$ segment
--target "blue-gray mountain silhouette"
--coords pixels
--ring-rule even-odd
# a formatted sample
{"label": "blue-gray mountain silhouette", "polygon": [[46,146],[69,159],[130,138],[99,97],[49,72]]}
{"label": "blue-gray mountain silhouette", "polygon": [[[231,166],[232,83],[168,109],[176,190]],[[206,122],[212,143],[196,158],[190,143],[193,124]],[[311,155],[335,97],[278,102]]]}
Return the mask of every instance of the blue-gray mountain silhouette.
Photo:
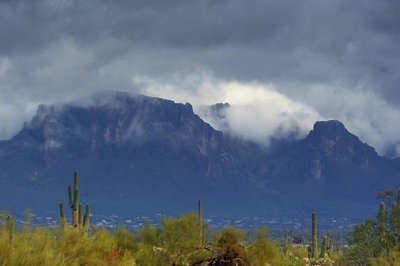
{"label": "blue-gray mountain silhouette", "polygon": [[73,170],[79,171],[81,200],[92,204],[94,213],[127,215],[146,214],[160,212],[172,214],[193,209],[197,199],[202,199],[208,214],[224,214],[293,217],[307,215],[313,209],[324,215],[358,218],[370,215],[375,208],[375,195],[378,190],[398,185],[400,171],[398,161],[378,156],[373,148],[362,142],[338,121],[317,122],[306,138],[299,141],[289,141],[282,145],[277,142],[269,150],[251,142],[232,137],[214,129],[193,112],[192,106],[158,98],[122,93],[107,93],[98,95],[86,104],[64,104],[49,106],[40,105],[33,119],[25,125],[19,133],[9,140],[0,142],[0,207],[16,213],[28,208],[37,213],[52,209],[56,211],[58,202],[65,201],[67,184],[71,183]]}

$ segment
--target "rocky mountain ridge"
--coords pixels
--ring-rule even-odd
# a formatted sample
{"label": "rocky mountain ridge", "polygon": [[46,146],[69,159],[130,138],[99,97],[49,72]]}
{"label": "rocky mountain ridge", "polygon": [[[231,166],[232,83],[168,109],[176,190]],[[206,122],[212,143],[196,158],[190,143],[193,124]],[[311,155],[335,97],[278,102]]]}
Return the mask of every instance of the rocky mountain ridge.
{"label": "rocky mountain ridge", "polygon": [[210,214],[261,215],[279,215],[286,216],[307,215],[312,210],[318,210],[322,215],[364,217],[375,209],[374,204],[376,191],[388,187],[398,187],[400,170],[398,161],[378,156],[373,148],[362,142],[338,121],[318,121],[305,139],[275,146],[268,150],[254,143],[235,138],[213,128],[194,113],[191,105],[158,98],[122,93],[113,93],[105,95],[100,95],[89,103],[40,106],[34,118],[14,137],[9,140],[0,142],[0,192],[3,196],[0,200],[0,206],[11,211],[21,211],[28,208],[38,212],[54,209],[58,202],[66,198],[66,185],[70,182],[72,171],[78,170],[81,176],[82,198],[94,205],[94,212],[108,214],[116,213],[120,215],[144,213],[176,213],[191,210],[197,199],[202,199]]}

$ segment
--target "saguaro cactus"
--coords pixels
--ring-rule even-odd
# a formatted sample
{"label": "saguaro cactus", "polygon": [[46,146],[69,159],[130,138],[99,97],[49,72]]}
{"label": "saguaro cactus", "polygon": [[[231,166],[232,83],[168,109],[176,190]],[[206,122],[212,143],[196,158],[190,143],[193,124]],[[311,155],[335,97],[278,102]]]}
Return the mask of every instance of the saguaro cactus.
{"label": "saguaro cactus", "polygon": [[330,255],[330,251],[332,250],[333,241],[330,237],[330,236],[329,232],[326,236],[327,237],[326,248],[326,252],[329,256]]}
{"label": "saguaro cactus", "polygon": [[79,226],[79,209],[78,211],[79,205],[79,197],[78,180],[78,176],[77,172],[74,172],[74,184],[73,199],[72,196],[71,186],[68,186],[69,208],[70,207],[72,211],[72,223],[73,227],[78,228]]}
{"label": "saguaro cactus", "polygon": [[82,204],[79,204],[78,211],[78,224],[81,225],[83,220],[81,219],[83,219],[82,212]]}
{"label": "saguaro cactus", "polygon": [[394,201],[392,204],[391,216],[390,217],[391,226],[394,238],[395,245],[398,246],[400,241],[400,189],[397,194],[397,200],[396,204]]}
{"label": "saguaro cactus", "polygon": [[86,205],[85,213],[83,219],[83,228],[86,232],[88,231],[89,223],[90,207],[89,205]]}
{"label": "saguaro cactus", "polygon": [[65,204],[61,203],[59,205],[60,222],[60,223],[62,227],[65,227],[66,225],[66,221],[65,212],[64,205]]}
{"label": "saguaro cactus", "polygon": [[289,239],[288,235],[289,235],[287,230],[285,230],[284,239],[284,246],[283,250],[286,256],[288,254],[289,246]]}
{"label": "saguaro cactus", "polygon": [[320,258],[324,258],[325,256],[325,254],[327,254],[328,238],[329,237],[325,236],[324,235],[322,244],[321,249]]}
{"label": "saguaro cactus", "polygon": [[199,232],[199,244],[201,248],[204,244],[204,230],[202,216],[202,211],[201,202],[202,201],[198,200],[198,214]]}
{"label": "saguaro cactus", "polygon": [[7,224],[6,226],[7,232],[9,236],[9,240],[11,241],[13,237],[14,231],[14,221],[13,217],[9,215],[7,218]]}
{"label": "saguaro cactus", "polygon": [[[88,204],[86,206],[85,212],[83,216],[82,209],[82,204],[79,204],[79,195],[78,180],[78,176],[77,172],[74,172],[74,185],[73,194],[71,186],[68,186],[68,204],[72,211],[72,222],[71,222],[73,227],[79,229],[83,227],[86,232],[89,226],[89,222],[90,208]],[[66,221],[64,209],[64,203],[59,203],[60,221],[63,226],[66,224]]]}
{"label": "saguaro cactus", "polygon": [[381,241],[382,241],[385,239],[386,231],[386,214],[385,205],[382,201],[380,204],[378,216],[378,224]]}
{"label": "saguaro cactus", "polygon": [[318,253],[317,238],[317,234],[316,217],[316,213],[314,212],[312,212],[312,239],[311,252],[313,260],[318,258]]}

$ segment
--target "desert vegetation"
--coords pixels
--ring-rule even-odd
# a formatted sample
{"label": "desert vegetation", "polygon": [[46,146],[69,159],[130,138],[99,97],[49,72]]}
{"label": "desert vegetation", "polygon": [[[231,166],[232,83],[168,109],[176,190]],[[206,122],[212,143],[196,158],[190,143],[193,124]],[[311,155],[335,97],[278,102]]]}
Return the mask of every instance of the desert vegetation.
{"label": "desert vegetation", "polygon": [[9,219],[3,220],[0,236],[0,265],[160,265],[283,265],[316,265],[311,261],[306,261],[307,255],[307,246],[293,248],[287,243],[282,244],[272,241],[268,236],[266,227],[259,229],[255,239],[249,240],[244,231],[229,227],[216,232],[209,232],[205,223],[200,223],[198,214],[190,213],[174,218],[163,218],[159,226],[146,225],[134,232],[130,232],[121,227],[112,232],[91,226],[88,232],[71,226],[49,228],[24,226],[14,231]]}
{"label": "desert vegetation", "polygon": [[[343,261],[348,265],[357,265],[364,266],[368,265],[377,266],[395,266],[400,265],[400,191],[398,192],[396,198],[394,191],[385,191],[383,194],[385,202],[383,201],[380,203],[377,215],[375,219],[368,219],[363,223],[355,226],[349,240],[349,247],[344,254]],[[386,210],[386,205],[391,206],[390,211]]]}
{"label": "desert vegetation", "polygon": [[260,228],[256,235],[252,237],[244,231],[231,227],[215,231],[208,227],[207,222],[203,219],[201,201],[198,202],[198,211],[173,218],[165,216],[158,225],[147,224],[135,231],[129,231],[121,226],[113,231],[89,225],[90,209],[88,204],[84,214],[79,199],[78,174],[74,173],[74,188],[68,187],[68,205],[71,210],[71,218],[67,218],[63,203],[59,203],[59,225],[55,227],[30,226],[29,214],[21,227],[16,228],[14,218],[3,211],[0,216],[0,265],[7,265],[172,265],[204,266],[209,265],[232,266],[261,266],[265,265],[284,266],[372,265],[400,265],[400,192],[395,201],[390,197],[385,198],[391,203],[391,209],[388,214],[382,201],[380,205],[377,218],[355,226],[349,240],[349,246],[336,246],[328,233],[318,238],[317,229],[317,216],[314,211],[311,216],[311,229],[310,244],[305,241],[293,243],[293,236],[286,231],[282,236],[281,241],[274,241],[268,235],[267,228]]}

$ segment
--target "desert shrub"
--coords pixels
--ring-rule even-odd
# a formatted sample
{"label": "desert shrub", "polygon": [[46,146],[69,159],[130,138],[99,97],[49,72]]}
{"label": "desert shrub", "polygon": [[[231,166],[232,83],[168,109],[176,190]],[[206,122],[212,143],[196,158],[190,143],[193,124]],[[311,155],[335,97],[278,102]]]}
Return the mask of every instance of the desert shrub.
{"label": "desert shrub", "polygon": [[139,265],[189,265],[199,260],[205,259],[209,252],[205,252],[201,246],[200,233],[200,225],[198,218],[195,214],[185,214],[175,219],[171,218],[163,218],[159,227],[148,225],[145,226],[138,231],[139,238],[143,243],[135,256]]}
{"label": "desert shrub", "polygon": [[116,242],[117,248],[120,249],[127,250],[135,252],[138,248],[138,242],[133,233],[128,231],[126,228],[122,227],[118,227],[116,231],[114,232],[113,236]]}
{"label": "desert shrub", "polygon": [[213,246],[213,259],[214,257],[217,265],[225,266],[242,265],[251,265],[247,257],[247,253],[246,249],[243,244],[245,235],[243,231],[236,229],[232,227],[228,227],[215,235]]}
{"label": "desert shrub", "polygon": [[371,266],[400,266],[400,251],[392,251],[386,256],[379,257],[377,258],[371,259],[370,264],[371,262]]}
{"label": "desert shrub", "polygon": [[43,228],[37,227],[30,231],[22,230],[15,233],[11,241],[10,240],[7,233],[3,230],[0,236],[0,264],[3,265],[133,265],[134,261],[133,256],[130,252],[126,252],[118,247],[117,242],[107,230],[98,230],[94,235],[88,236],[74,229],[65,229],[61,233],[59,229]]}
{"label": "desert shrub", "polygon": [[[69,227],[64,228],[34,227],[25,226],[16,229],[11,238],[3,219],[0,231],[0,265],[9,266],[17,265],[70,266],[78,265],[99,266],[107,265],[176,266],[200,265],[239,266],[263,266],[267,265],[280,266],[304,266],[305,262],[298,259],[303,257],[307,254],[304,248],[295,249],[290,247],[286,255],[279,250],[279,246],[267,237],[267,232],[265,228],[259,230],[254,241],[246,241],[246,236],[244,231],[229,227],[214,233],[209,237],[213,240],[208,244],[203,239],[202,225],[195,214],[188,214],[173,218],[163,218],[159,225],[145,225],[136,232],[131,232],[121,227],[112,232],[101,228],[93,229],[88,233]],[[391,259],[378,257],[374,265],[384,265]],[[390,258],[397,259],[399,255],[394,252]]]}
{"label": "desert shrub", "polygon": [[277,266],[284,265],[284,262],[282,258],[282,255],[279,250],[278,246],[271,241],[267,239],[267,228],[261,228],[257,233],[257,237],[255,242],[253,243],[247,248],[249,261],[254,265],[266,266],[267,265],[275,265]]}

